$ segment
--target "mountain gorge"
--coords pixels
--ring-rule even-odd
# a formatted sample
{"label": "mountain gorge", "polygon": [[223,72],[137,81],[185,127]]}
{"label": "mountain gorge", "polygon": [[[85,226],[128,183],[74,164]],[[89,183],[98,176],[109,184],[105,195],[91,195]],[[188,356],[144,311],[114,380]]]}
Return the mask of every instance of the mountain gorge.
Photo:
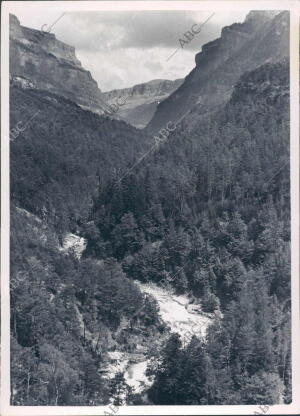
{"label": "mountain gorge", "polygon": [[46,215],[47,221],[64,231],[71,227],[77,228],[77,222],[87,217],[92,205],[92,199],[102,185],[109,179],[118,177],[129,166],[134,163],[137,154],[143,151],[147,139],[145,135],[122,121],[118,121],[84,110],[73,102],[63,97],[44,90],[23,88],[14,84],[11,88],[11,105],[14,110],[11,114],[11,125],[14,126],[21,122],[25,125],[28,120],[35,116],[21,134],[11,142],[11,174],[13,179],[11,187],[12,200],[22,207],[39,216]]}
{"label": "mountain gorge", "polygon": [[195,58],[196,66],[185,79],[181,86],[165,100],[158,105],[155,115],[146,128],[153,133],[164,127],[169,120],[175,121],[188,112],[191,113],[186,117],[187,125],[193,126],[193,120],[197,121],[202,114],[213,111],[229,99],[235,84],[243,73],[251,70],[267,62],[275,62],[289,55],[289,16],[288,12],[249,12],[245,22],[222,28],[221,37],[204,45],[201,52],[197,54]]}
{"label": "mountain gorge", "polygon": [[[24,126],[10,141],[11,185],[11,402],[15,405],[143,405],[274,404],[291,402],[290,263],[289,90],[288,13],[262,12],[250,12],[245,22],[224,28],[220,38],[205,45],[196,57],[196,68],[182,81],[155,80],[126,89],[101,93],[89,74],[75,58],[74,49],[47,34],[21,26],[15,17],[11,17],[10,60],[11,83],[10,94],[10,126]],[[129,123],[102,115],[102,102],[112,104],[128,96],[128,103],[119,112]],[[184,117],[154,149],[154,135],[169,121]],[[80,252],[69,241],[84,241]],[[156,111],[146,130],[142,128],[157,107]]]}
{"label": "mountain gorge", "polygon": [[122,105],[119,109],[118,114],[130,124],[138,128],[144,128],[152,118],[159,103],[166,98],[182,84],[183,80],[179,79],[173,81],[157,79],[159,80],[153,80],[146,83],[136,85],[130,88],[119,89],[103,93],[103,95],[108,105],[117,103],[118,99],[122,99]]}
{"label": "mountain gorge", "polygon": [[16,16],[10,14],[10,42],[11,46],[10,59],[10,66],[11,70],[10,75],[13,82],[25,85],[29,83],[35,88],[58,94],[90,110],[102,113],[106,107],[99,88],[96,82],[92,77],[89,71],[85,70],[81,65],[80,61],[75,57],[75,48],[56,39],[54,34],[42,31],[32,29],[22,26]]}

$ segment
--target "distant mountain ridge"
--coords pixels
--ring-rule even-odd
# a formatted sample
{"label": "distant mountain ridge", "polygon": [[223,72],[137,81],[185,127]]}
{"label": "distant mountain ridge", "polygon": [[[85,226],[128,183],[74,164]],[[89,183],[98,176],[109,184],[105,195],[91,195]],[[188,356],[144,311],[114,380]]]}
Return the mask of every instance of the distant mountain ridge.
{"label": "distant mountain ridge", "polygon": [[195,56],[196,66],[187,76],[181,86],[159,105],[153,118],[147,126],[148,132],[153,133],[163,127],[170,120],[176,120],[191,111],[185,118],[190,128],[202,114],[213,111],[228,100],[235,84],[243,73],[254,69],[268,62],[277,62],[289,55],[289,13],[285,11],[281,12],[273,11],[251,11],[243,23],[236,23],[222,29],[221,37],[202,46],[202,51]]}
{"label": "distant mountain ridge", "polygon": [[[196,58],[197,67],[172,94],[172,81],[155,80],[127,89],[101,93],[76,59],[74,49],[39,31],[23,28],[15,21],[11,26],[11,57],[17,68],[11,67],[10,104],[10,127],[20,129],[10,142],[10,169],[11,233],[10,238],[11,404],[15,406],[59,406],[138,405],[248,405],[292,403],[292,372],[290,311],[290,211],[289,134],[290,128],[289,61],[280,57],[288,52],[287,30],[276,33],[287,22],[285,14],[249,12],[246,22],[223,29],[221,39],[205,45]],[[96,114],[106,100],[119,105],[127,96],[137,121],[142,124],[150,106],[162,100],[156,125],[183,117],[163,142],[125,122]],[[177,333],[184,318],[174,302],[186,307],[187,312],[202,312],[194,319],[211,318],[209,333],[203,338],[205,327],[195,325],[190,317],[180,339]],[[171,324],[164,317],[164,308],[175,313]],[[82,241],[80,254],[69,238]],[[162,288],[166,304],[155,293]],[[270,25],[272,18],[280,22]],[[131,387],[140,383],[140,390]],[[153,288],[147,295],[146,286]],[[152,384],[149,390],[148,373]]]}
{"label": "distant mountain ridge", "polygon": [[133,87],[121,89],[117,89],[107,92],[101,93],[107,104],[115,104],[120,97],[125,104],[118,109],[118,114],[120,116],[131,124],[138,128],[144,128],[146,125],[154,115],[157,105],[177,89],[182,83],[184,79],[177,79],[173,81],[164,79],[157,79],[147,82],[135,85]]}
{"label": "distant mountain ridge", "polygon": [[[25,89],[41,89],[64,97],[76,103],[85,109],[101,114],[105,111],[113,118],[121,118],[138,128],[144,128],[154,115],[157,105],[166,98],[180,86],[183,80],[179,79],[173,81],[162,79],[158,79],[136,85],[130,88],[120,89],[102,93],[97,83],[93,78],[90,72],[83,68],[76,56],[74,47],[56,39],[54,34],[22,26],[16,16],[11,14],[10,19],[10,76],[11,82]],[[118,112],[111,111],[110,104],[117,104]],[[122,105],[118,105],[117,98],[122,98]]]}
{"label": "distant mountain ridge", "polygon": [[110,100],[118,97],[129,96],[137,96],[141,95],[156,96],[163,95],[168,93],[179,87],[182,83],[184,79],[177,79],[173,81],[164,79],[156,79],[143,83],[137,84],[132,87],[125,88],[121,89],[115,89],[107,92],[103,92],[103,96],[108,100]]}
{"label": "distant mountain ridge", "polygon": [[45,90],[62,96],[75,102],[81,106],[97,113],[103,113],[106,106],[99,88],[96,81],[92,78],[91,73],[83,68],[80,62],[76,57],[74,47],[57,40],[54,34],[33,29],[22,26],[17,17],[11,14],[10,19],[10,78],[23,86]]}

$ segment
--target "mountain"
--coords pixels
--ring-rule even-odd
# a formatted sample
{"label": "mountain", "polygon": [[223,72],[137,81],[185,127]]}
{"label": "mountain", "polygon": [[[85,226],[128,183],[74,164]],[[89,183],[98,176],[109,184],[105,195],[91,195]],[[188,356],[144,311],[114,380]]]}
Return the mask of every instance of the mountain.
{"label": "mountain", "polygon": [[[121,120],[118,121],[107,116],[99,115],[104,107],[102,95],[90,73],[83,68],[76,57],[74,48],[57,40],[54,35],[23,27],[15,16],[10,15],[10,72],[11,84],[10,95],[11,153],[11,191],[12,203],[50,221],[54,225],[60,227],[62,232],[75,225],[80,218],[85,218],[91,207],[92,198],[99,187],[110,178],[116,178],[134,163],[137,154],[141,154],[147,140],[145,134]],[[16,126],[26,126],[17,131]]]}
{"label": "mountain", "polygon": [[76,57],[74,47],[57,40],[54,34],[33,29],[22,26],[16,16],[10,14],[10,71],[11,81],[24,87],[42,89],[62,96],[77,103],[79,105],[92,111],[102,113],[106,106],[103,100],[101,92],[96,82],[88,71],[83,68],[80,62]]}
{"label": "mountain", "polygon": [[[88,227],[88,220],[100,189],[110,180],[115,181],[132,166],[138,155],[142,154],[147,140],[144,133],[122,121],[96,114],[102,107],[101,93],[90,75],[75,58],[74,48],[56,40],[54,36],[22,27],[15,17],[11,15],[10,60],[10,143],[11,273],[10,277],[12,330],[11,335],[11,376],[12,382],[11,403],[29,405],[94,405],[107,404],[115,394],[112,383],[102,374],[109,363],[109,353],[117,348],[126,352],[126,340],[130,339],[133,345],[147,345],[161,327],[154,302],[143,295],[135,284],[129,280],[113,258],[104,262],[91,259],[80,259],[75,247],[68,248],[70,241],[64,238],[71,232],[77,233],[81,227]],[[24,383],[26,372],[29,382],[27,389]],[[108,377],[114,378],[111,371],[106,371]],[[43,372],[43,381],[38,377]]]}
{"label": "mountain", "polygon": [[120,99],[126,103],[119,107],[118,114],[129,123],[138,128],[144,128],[153,116],[158,104],[166,98],[178,88],[182,84],[183,80],[179,79],[173,81],[161,79],[157,79],[148,82],[136,85],[130,88],[118,89],[102,93],[102,95],[107,104],[116,104],[118,99]]}
{"label": "mountain", "polygon": [[236,23],[223,29],[219,38],[202,46],[202,51],[195,56],[196,66],[185,79],[182,85],[158,106],[153,118],[146,128],[150,133],[154,133],[166,125],[169,120],[175,121],[190,112],[186,119],[186,125],[190,127],[205,113],[213,111],[230,97],[235,84],[243,73],[254,69],[267,62],[275,62],[289,55],[289,13],[284,11],[280,13],[263,11],[251,11],[243,23]]}
{"label": "mountain", "polygon": [[[145,127],[152,117],[156,109],[158,103],[166,98],[182,84],[182,79],[172,81],[158,79],[128,88],[102,93],[89,71],[83,68],[80,62],[76,57],[74,47],[57,40],[54,34],[33,29],[22,26],[17,17],[10,14],[10,54],[11,82],[24,88],[40,89],[57,94],[75,102],[83,108],[101,114],[106,110],[113,117],[122,119],[139,128]],[[115,104],[118,98],[126,99],[125,105],[118,106],[118,110],[115,114],[108,105]]]}
{"label": "mountain", "polygon": [[[160,104],[167,114],[181,117],[190,112],[168,137],[150,152],[148,132],[82,108],[83,95],[72,94],[71,83],[61,87],[50,72],[52,68],[67,81],[70,75],[68,65],[59,66],[61,61],[72,62],[75,76],[80,67],[71,48],[54,47],[54,38],[42,47],[31,40],[27,50],[24,29],[14,21],[11,28],[12,80],[10,91],[10,123],[13,133],[10,144],[11,242],[10,246],[11,322],[11,404],[16,405],[139,405],[241,405],[291,403],[290,269],[289,66],[282,49],[286,44],[286,14],[252,12],[243,24],[224,29],[220,39],[205,46],[196,58],[197,66],[179,88]],[[157,285],[162,285],[167,296],[163,307],[168,308],[168,294],[175,294],[181,304],[179,309],[169,308],[180,327],[182,306],[199,312],[211,320],[205,339],[187,329],[188,335],[180,339],[163,320],[162,308],[152,295],[141,293],[146,284],[154,295]],[[137,364],[139,376],[146,362],[150,363],[147,373],[154,383],[136,393],[126,381],[126,372],[134,383],[137,379],[130,364]],[[155,81],[146,87],[148,96],[156,97],[159,90]],[[74,244],[78,239],[84,243],[79,253]],[[43,67],[47,83],[39,78]],[[136,94],[138,100],[144,93],[143,86]],[[112,92],[111,102],[119,97]],[[183,102],[174,100],[179,93]]]}
{"label": "mountain", "polygon": [[[195,338],[183,345],[175,334],[167,343],[156,362],[154,383],[148,392],[149,404],[162,405],[229,405],[291,402],[290,309],[290,210],[289,159],[289,69],[288,59],[275,63],[270,62],[243,74],[234,87],[231,97],[214,112],[206,113],[188,130],[182,123],[156,151],[138,166],[134,174],[126,176],[112,197],[110,182],[100,190],[90,221],[95,226],[85,233],[89,255],[97,259],[113,255],[121,264],[128,277],[151,284],[171,285],[178,294],[188,293],[202,306],[202,311],[216,314],[219,309],[223,315],[209,328],[205,344]],[[288,346],[284,355],[280,353],[286,341]],[[257,386],[263,386],[257,396]]]}
{"label": "mountain", "polygon": [[93,195],[101,185],[111,178],[117,179],[119,175],[133,164],[138,153],[142,153],[147,138],[144,133],[129,125],[124,122],[104,117],[83,109],[73,102],[63,97],[43,90],[33,89],[25,89],[17,85],[11,85],[10,102],[11,109],[10,120],[12,126],[30,121],[24,130],[11,143],[11,192],[12,202],[38,215],[47,217],[50,222],[55,223],[59,220],[60,227],[70,226],[70,221],[74,225],[80,218],[85,217],[90,208]]}

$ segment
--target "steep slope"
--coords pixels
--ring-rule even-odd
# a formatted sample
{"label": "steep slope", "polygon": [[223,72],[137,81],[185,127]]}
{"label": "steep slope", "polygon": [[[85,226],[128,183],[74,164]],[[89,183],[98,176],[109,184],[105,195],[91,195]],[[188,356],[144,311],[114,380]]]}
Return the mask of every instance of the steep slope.
{"label": "steep slope", "polygon": [[159,79],[136,85],[130,88],[121,89],[109,91],[102,94],[107,104],[116,104],[118,99],[125,103],[119,108],[118,113],[120,116],[131,124],[138,128],[144,128],[153,116],[155,112],[157,105],[166,98],[182,84],[183,80],[179,79],[172,81]]}
{"label": "steep slope", "polygon": [[11,274],[10,281],[11,297],[11,405],[106,405],[118,394],[109,378],[113,378],[112,372],[107,374],[105,370],[116,348],[132,364],[135,358],[134,349],[136,345],[146,347],[150,339],[154,340],[163,334],[163,327],[157,314],[155,303],[141,293],[138,287],[126,277],[117,263],[112,259],[100,262],[87,259],[80,260],[69,251],[62,250],[57,234],[48,222],[11,204]]}
{"label": "steep slope", "polygon": [[[110,361],[110,353],[118,348],[132,363],[136,345],[146,345],[152,337],[164,330],[156,311],[155,303],[142,294],[136,285],[128,279],[114,259],[102,261],[80,258],[85,240],[77,235],[83,224],[88,227],[87,221],[99,190],[110,180],[115,180],[132,165],[138,154],[143,151],[147,139],[144,134],[126,123],[95,114],[101,107],[101,96],[96,84],[75,58],[74,49],[55,40],[53,36],[21,27],[16,19],[11,26],[10,149],[11,233],[10,257],[11,271],[11,404],[16,405],[106,405],[116,393],[113,383],[106,378],[105,369]],[[76,241],[80,242],[80,247],[74,245]]]}
{"label": "steep slope", "polygon": [[11,126],[22,125],[22,131],[11,143],[11,197],[17,205],[45,218],[49,221],[55,223],[59,222],[61,227],[76,223],[78,219],[86,216],[91,206],[92,198],[98,188],[110,178],[117,178],[120,171],[125,171],[133,162],[145,146],[146,137],[143,133],[122,121],[112,120],[82,109],[74,103],[62,97],[36,89],[26,89],[13,85],[10,94]]}
{"label": "steep slope", "polygon": [[[142,156],[148,139],[146,135],[123,122],[111,120],[80,108],[75,102],[45,87],[32,88],[33,79],[16,78],[19,81],[11,86],[11,128],[17,126],[21,132],[11,140],[11,292],[12,405],[102,405],[112,401],[119,406],[126,396],[127,404],[272,404],[291,401],[289,225],[290,226],[289,164],[289,68],[287,62],[269,63],[244,74],[235,82],[231,62],[222,77],[222,47],[211,62],[220,80],[231,86],[231,97],[216,88],[221,84],[209,84],[206,95],[207,111],[194,105],[189,122],[180,126],[116,187],[115,183]],[[134,282],[135,279],[145,288],[153,282],[170,288],[187,297],[207,314],[215,313],[215,324],[207,330],[207,343],[193,336],[193,330],[182,340],[174,334],[163,349],[156,347],[165,341],[166,329],[159,318],[156,302],[143,296]],[[152,358],[149,373],[155,380],[147,398],[144,390],[141,395],[130,395],[121,373],[110,382],[103,376],[118,355],[132,357],[142,351]],[[260,23],[263,45],[248,47],[252,58],[265,61],[268,48],[273,48],[275,59],[282,57],[274,51],[283,40],[275,37],[273,29],[266,33],[269,17],[262,13],[249,14],[248,26]],[[88,241],[87,249],[80,258],[56,247],[62,245],[62,231],[77,232]],[[248,50],[240,47],[234,63],[245,62]],[[183,106],[194,102],[193,89],[183,89],[187,93]],[[193,72],[195,92],[199,73]],[[227,36],[234,36],[235,25]],[[219,106],[212,111],[214,101]]]}
{"label": "steep slope", "polygon": [[289,12],[279,12],[252,11],[247,16],[244,23],[236,24],[223,28],[220,38],[208,43],[202,47],[202,51],[196,56],[196,66],[186,78],[183,84],[172,94],[168,98],[158,105],[155,115],[146,128],[152,133],[158,131],[170,120],[177,120],[190,110],[190,114],[186,119],[186,125],[192,127],[195,121],[204,113],[213,111],[230,97],[235,84],[243,73],[253,69],[267,62],[275,62],[289,55]]}
{"label": "steep slope", "polygon": [[92,77],[89,71],[85,70],[81,65],[80,61],[75,57],[75,48],[56,39],[54,34],[32,29],[22,26],[16,16],[10,14],[10,71],[11,81],[21,85],[27,85],[27,87],[42,89],[62,96],[73,101],[82,106],[96,112],[102,113],[106,106],[102,98],[101,93],[96,81]]}
{"label": "steep slope", "polygon": [[[190,293],[196,306],[200,304],[204,312],[222,314],[209,329],[206,345],[194,338],[190,343],[182,343],[178,337],[171,338],[153,366],[155,381],[149,391],[150,404],[162,405],[197,404],[236,404],[287,403],[291,402],[290,307],[290,224],[289,152],[289,66],[287,61],[268,63],[242,75],[233,90],[232,96],[217,112],[205,114],[189,131],[180,126],[157,151],[135,170],[135,174],[126,177],[112,199],[109,184],[101,191],[90,222],[96,227],[87,233],[89,252],[99,258],[113,254],[120,261],[127,276],[147,284],[171,285],[179,294]],[[107,218],[114,218],[114,227],[107,227]],[[281,353],[283,344],[287,346],[285,353]]]}

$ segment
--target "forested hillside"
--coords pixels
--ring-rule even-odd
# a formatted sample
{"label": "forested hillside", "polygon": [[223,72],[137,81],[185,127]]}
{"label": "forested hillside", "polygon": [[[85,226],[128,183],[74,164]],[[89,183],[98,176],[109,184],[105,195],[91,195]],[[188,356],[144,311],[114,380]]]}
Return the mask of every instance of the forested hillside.
{"label": "forested hillside", "polygon": [[112,257],[104,260],[78,259],[75,252],[62,250],[63,237],[67,231],[78,232],[85,227],[93,205],[93,195],[97,195],[98,187],[112,179],[132,163],[145,145],[146,137],[134,128],[121,121],[115,121],[84,110],[66,99],[41,90],[24,89],[12,84],[11,89],[11,126],[22,121],[22,131],[10,144],[11,160],[11,293],[12,369],[12,403],[16,405],[103,405],[120,390],[119,382],[105,378],[105,368],[109,363],[108,351],[119,350],[129,354],[135,349],[136,343],[143,344],[165,330],[157,315],[155,303],[143,295],[135,284],[128,279],[116,259]]}
{"label": "forested hillside", "polygon": [[169,282],[180,293],[190,291],[196,299],[201,299],[203,309],[209,313],[220,309],[224,315],[209,331],[207,345],[195,339],[185,349],[181,348],[179,339],[172,338],[156,375],[156,380],[150,391],[150,399],[157,404],[226,404],[276,403],[290,399],[290,282],[289,145],[289,64],[285,63],[267,64],[243,76],[238,83],[228,104],[219,112],[198,124],[192,134],[185,135],[184,125],[138,168],[124,179],[118,188],[113,188],[113,182],[100,190],[94,208],[92,219],[84,234],[88,239],[87,254],[102,258],[115,256],[128,276],[142,281]]}
{"label": "forested hillside", "polygon": [[180,87],[167,98],[158,105],[155,115],[147,126],[148,130],[154,133],[166,124],[170,120],[174,121],[190,111],[186,118],[191,129],[194,125],[194,120],[199,120],[203,115],[211,112],[228,101],[238,80],[246,71],[253,70],[259,66],[269,62],[276,62],[289,56],[289,11],[273,11],[252,11],[248,13],[244,22],[223,27],[220,37],[202,46],[202,50],[195,57],[195,68],[189,73]]}
{"label": "forested hillside", "polygon": [[135,156],[141,152],[145,145],[146,137],[141,132],[121,121],[112,120],[108,117],[100,116],[82,109],[76,104],[61,97],[42,90],[24,89],[12,84],[11,88],[10,103],[12,109],[10,122],[12,127],[20,123],[25,127],[20,135],[11,141],[11,175],[12,181],[11,192],[12,200],[18,205],[40,216],[56,226],[57,230],[63,231],[74,227],[87,216],[92,202],[92,196],[96,189],[109,179],[118,177],[119,170],[123,170],[135,160]]}
{"label": "forested hillside", "polygon": [[96,405],[107,404],[110,397],[115,397],[122,381],[122,376],[119,384],[112,378],[107,379],[104,372],[99,371],[109,364],[108,351],[118,348],[128,354],[134,349],[137,342],[146,344],[151,338],[155,338],[165,330],[159,322],[155,305],[152,300],[146,298],[140,291],[126,276],[117,262],[113,258],[98,262],[88,259],[80,261],[72,253],[66,254],[61,251],[57,237],[54,231],[37,217],[20,208],[13,208],[11,215],[12,226],[11,251],[11,354],[12,358],[11,367],[12,390],[11,399],[13,405]]}
{"label": "forested hillside", "polygon": [[[274,404],[291,402],[290,266],[289,63],[281,54],[289,30],[284,26],[277,56],[275,40],[270,43],[275,59],[262,65],[275,26],[270,24],[266,34],[264,24],[272,18],[260,12],[258,21],[252,13],[243,27],[266,41],[263,50],[255,50],[255,41],[251,39],[251,51],[261,59],[246,72],[245,48],[243,52],[243,66],[231,76],[228,64],[229,93],[217,80],[222,78],[221,68],[213,86],[205,92],[211,97],[211,107],[204,109],[201,99],[202,87],[186,100],[193,103],[192,111],[163,137],[152,123],[155,135],[151,136],[121,121],[100,116],[84,109],[65,97],[34,86],[28,82],[12,83],[10,90],[10,129],[18,127],[20,131],[10,139],[11,226],[11,403],[15,405],[101,405],[110,403],[139,405]],[[209,321],[205,335],[181,337],[163,320],[158,301],[140,288],[150,285],[153,293],[159,284],[164,293],[187,299],[189,304],[180,304],[183,311],[195,310],[194,320],[205,318]],[[149,363],[146,373],[149,382],[136,391],[130,386],[129,365]],[[86,247],[81,256],[75,250],[63,248],[68,233],[86,240]],[[274,17],[281,24],[287,20],[286,12]],[[230,49],[232,37],[226,33],[224,45]],[[183,113],[185,105],[173,114],[172,120]],[[246,41],[238,41],[239,52]],[[237,52],[234,62],[240,62]]]}

